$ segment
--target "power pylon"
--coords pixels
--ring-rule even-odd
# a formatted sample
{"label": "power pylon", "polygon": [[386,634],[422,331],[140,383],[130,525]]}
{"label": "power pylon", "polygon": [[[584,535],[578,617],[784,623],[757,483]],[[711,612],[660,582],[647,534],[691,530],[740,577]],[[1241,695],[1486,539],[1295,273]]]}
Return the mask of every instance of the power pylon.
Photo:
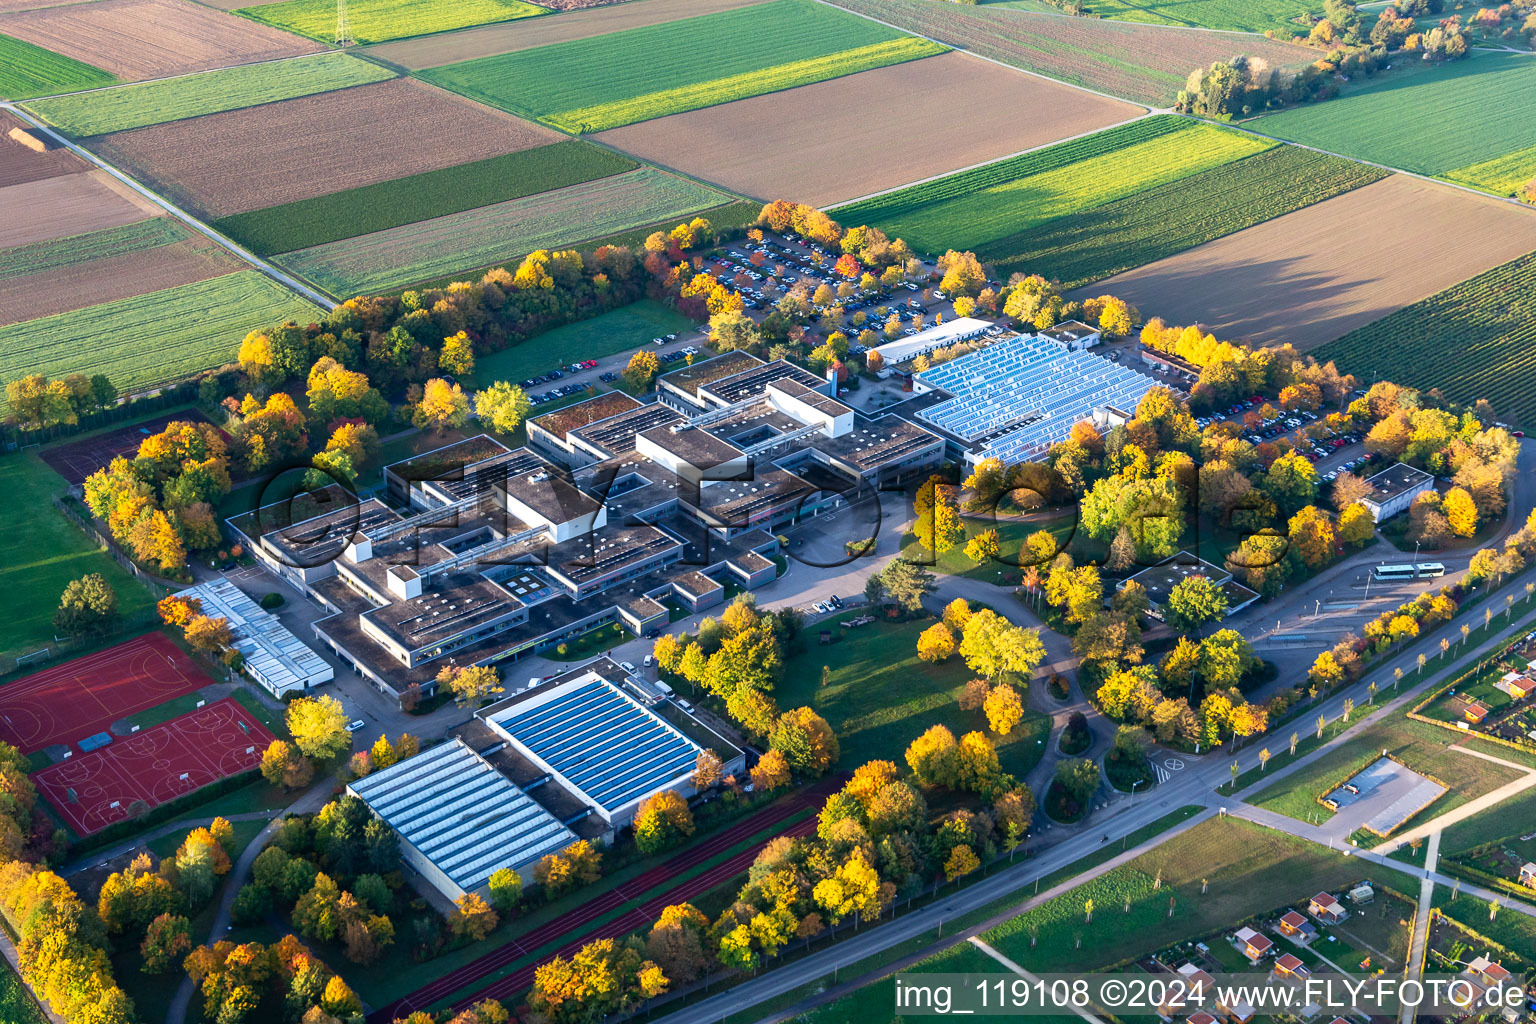
{"label": "power pylon", "polygon": [[337,18],[335,36],[335,44],[340,47],[346,47],[356,44],[350,32],[347,15],[346,0],[337,0]]}

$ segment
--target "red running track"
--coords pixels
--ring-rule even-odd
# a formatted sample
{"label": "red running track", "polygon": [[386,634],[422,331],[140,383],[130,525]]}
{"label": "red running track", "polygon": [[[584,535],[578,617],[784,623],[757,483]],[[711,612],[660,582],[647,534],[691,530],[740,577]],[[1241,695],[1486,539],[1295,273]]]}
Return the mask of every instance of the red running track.
{"label": "red running track", "polygon": [[95,751],[73,757],[34,773],[31,778],[39,791],[81,836],[89,835],[127,817],[133,804],[139,800],[151,808],[259,764],[262,753],[275,737],[233,699],[225,699],[114,742]]}
{"label": "red running track", "polygon": [[89,655],[83,656],[0,687],[0,738],[28,754],[56,744],[67,744],[107,730],[112,723],[213,683],[184,652],[161,633],[150,633]]}
{"label": "red running track", "polygon": [[[803,810],[820,806],[831,779],[767,809],[687,849],[634,879],[603,892],[581,906],[501,946],[470,963],[371,1013],[368,1024],[386,1024],[417,1009],[426,1008],[501,970],[534,951],[567,935],[582,935],[582,939],[557,951],[564,956],[588,941],[608,936],[614,927],[623,927],[617,934],[626,934],[653,921],[665,906],[684,901],[747,869],[761,847],[755,846],[588,934],[581,931],[587,924],[662,885],[670,879],[718,855]],[[497,990],[512,979],[528,975],[520,987],[530,985],[535,964],[493,984]],[[785,834],[804,834],[815,829],[814,817],[791,828]],[[467,1001],[464,1005],[492,996],[488,988]],[[705,879],[702,888],[692,889],[693,884]]]}

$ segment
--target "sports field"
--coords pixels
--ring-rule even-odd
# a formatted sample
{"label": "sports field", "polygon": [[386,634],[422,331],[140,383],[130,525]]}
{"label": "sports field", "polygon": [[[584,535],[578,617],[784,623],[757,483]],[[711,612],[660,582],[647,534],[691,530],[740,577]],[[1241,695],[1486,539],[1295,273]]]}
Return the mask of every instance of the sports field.
{"label": "sports field", "polygon": [[116,79],[106,71],[10,36],[0,34],[0,98],[15,100],[34,96],[94,88],[112,84]]}
{"label": "sports field", "polygon": [[[1002,67],[967,54],[953,52],[619,128],[598,136],[599,140],[640,157],[766,200],[782,198],[825,206],[995,159],[1138,116],[1141,108]],[[981,133],[954,114],[966,108],[1032,110],[1032,117],[1001,119]],[[869,114],[888,105],[892,96],[901,96],[901,145],[890,146],[890,122]],[[849,153],[880,152],[880,159],[847,159]]]}
{"label": "sports field", "polygon": [[[931,0],[835,0],[838,6],[1010,65],[1151,106],[1171,106],[1191,71],[1242,53],[1277,67],[1300,67],[1314,61],[1317,51],[1256,35],[1139,24],[1101,18],[1064,16],[1059,9],[1019,10],[991,4],[974,6]],[[1214,3],[1247,9],[1250,0],[1191,0],[1196,7]],[[1255,0],[1267,6],[1273,0]]]}
{"label": "sports field", "polygon": [[[120,614],[126,617],[142,612],[154,603],[149,591],[53,507],[52,498],[67,492],[68,484],[31,452],[0,457],[0,493],[7,498],[0,506],[0,619],[6,626],[0,633],[0,656],[11,657],[54,645],[52,619],[67,583],[89,573],[101,573],[117,595]],[[18,684],[0,686],[0,699]]]}
{"label": "sports field", "polygon": [[136,803],[152,808],[259,765],[262,753],[275,737],[233,698],[226,698],[134,734],[116,738],[108,745],[37,771],[31,777],[38,790],[81,837],[128,818]]}
{"label": "sports field", "polygon": [[728,195],[653,168],[643,167],[633,172],[297,251],[278,258],[280,264],[338,297],[375,293],[515,259],[537,249],[609,235],[633,226],[682,217],[729,201]]}
{"label": "sports field", "polygon": [[768,3],[455,64],[419,72],[421,78],[481,101],[573,133],[596,131],[818,81],[942,52],[944,48],[811,0],[774,0]]}
{"label": "sports field", "polygon": [[89,475],[106,466],[118,455],[134,458],[144,438],[161,432],[172,421],[199,423],[209,422],[203,414],[195,409],[182,410],[156,415],[146,420],[72,440],[55,443],[39,450],[40,458],[67,483],[73,485],[82,483]]}
{"label": "sports field", "polygon": [[[1265,345],[1290,343],[1303,350],[1328,342],[1536,248],[1536,214],[1490,198],[1402,175],[1393,175],[1335,197],[1107,279],[1070,297],[1114,294],[1175,324],[1200,323],[1219,337]],[[1356,366],[1353,370],[1370,374],[1370,366]]]}
{"label": "sports field", "polygon": [[1358,329],[1317,350],[1319,359],[1336,360],[1342,371],[1394,380],[1408,387],[1439,388],[1450,400],[1469,404],[1482,397],[1490,401],[1501,417],[1510,416],[1529,427],[1536,424],[1536,391],[1530,383],[1536,356],[1536,251],[1449,288]]}
{"label": "sports field", "polygon": [[1324,200],[1388,176],[1385,170],[1291,146],[1279,146],[1127,197],[1105,205],[1051,220],[1034,228],[985,244],[977,255],[995,265],[1002,276],[1021,270],[1061,281],[1064,288],[1073,288],[1140,266]]}
{"label": "sports field", "polygon": [[634,160],[575,139],[530,149],[223,218],[211,226],[263,256],[309,247],[527,196],[633,170],[638,166]]}
{"label": "sports field", "polygon": [[[354,0],[347,5],[348,21],[354,39],[359,43],[373,43],[546,14],[546,9],[518,0]],[[327,43],[335,39],[336,5],[328,0],[289,0],[236,10],[238,15]]]}
{"label": "sports field", "polygon": [[683,331],[695,326],[692,321],[667,305],[646,299],[583,321],[565,325],[539,335],[537,339],[480,357],[476,361],[473,382],[477,388],[502,380],[514,383],[581,359],[597,359],[647,344],[655,337]]}
{"label": "sports field", "polygon": [[307,323],[319,317],[319,309],[258,271],[244,271],[0,328],[0,379],[12,380],[36,372],[56,377],[69,373],[106,373],[121,392],[162,382],[227,362],[243,337],[256,326],[292,319]]}
{"label": "sports field", "polygon": [[193,660],[157,631],[33,674],[0,687],[0,738],[28,754],[54,745],[72,744],[108,729],[114,722],[213,684]]}
{"label": "sports field", "polygon": [[366,84],[395,77],[394,73],[376,64],[336,51],[305,57],[218,70],[178,78],[133,85],[81,95],[56,97],[27,105],[29,109],[70,135],[81,137],[120,131]]}
{"label": "sports field", "polygon": [[[1325,103],[1309,104],[1259,118],[1247,124],[1257,131],[1338,153],[1421,173],[1463,180],[1488,173],[1472,170],[1504,155],[1536,148],[1536,119],[1528,115],[1536,105],[1536,59],[1518,53],[1475,50],[1469,58],[1445,64],[1408,61]],[[1523,166],[1527,181],[1536,175],[1536,158]],[[1520,173],[1517,167],[1500,173],[1499,180]]]}
{"label": "sports field", "polygon": [[870,223],[924,251],[977,250],[1052,219],[1088,209],[1266,150],[1275,144],[1210,124],[1167,115],[1142,120],[834,210],[832,216],[844,223]]}

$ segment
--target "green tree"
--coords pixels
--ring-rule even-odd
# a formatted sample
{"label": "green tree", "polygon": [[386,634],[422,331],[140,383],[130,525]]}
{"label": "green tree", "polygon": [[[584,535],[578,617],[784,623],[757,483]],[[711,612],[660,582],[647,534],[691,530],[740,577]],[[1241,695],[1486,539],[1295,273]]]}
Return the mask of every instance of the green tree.
{"label": "green tree", "polygon": [[531,408],[531,401],[520,386],[504,381],[498,381],[477,392],[474,399],[476,416],[498,433],[508,434],[514,431],[526,418]]}
{"label": "green tree", "polygon": [[922,608],[922,597],[932,591],[934,584],[933,575],[919,564],[897,557],[880,574],[880,580],[886,594],[906,613],[914,614]]}
{"label": "green tree", "polygon": [[108,632],[118,619],[118,596],[101,574],[91,573],[69,583],[62,594],[53,622],[56,631],[67,636],[99,635]]}
{"label": "green tree", "polygon": [[1181,632],[1194,632],[1204,624],[1218,620],[1224,616],[1227,608],[1227,599],[1223,590],[1204,575],[1192,575],[1186,577],[1173,587],[1164,606],[1164,615],[1169,627]]}

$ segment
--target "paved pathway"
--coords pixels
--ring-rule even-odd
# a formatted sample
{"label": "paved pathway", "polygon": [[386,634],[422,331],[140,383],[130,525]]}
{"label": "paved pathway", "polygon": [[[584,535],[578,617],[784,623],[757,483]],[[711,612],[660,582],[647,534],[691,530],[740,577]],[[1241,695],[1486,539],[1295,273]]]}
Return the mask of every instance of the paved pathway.
{"label": "paved pathway", "polygon": [[[1406,978],[1410,980],[1418,980],[1422,978],[1428,943],[1428,930],[1433,902],[1434,881],[1433,876],[1438,860],[1441,832],[1437,830],[1429,835],[1425,863],[1425,876],[1421,882],[1420,890],[1411,943]],[[1400,1024],[1413,1024],[1416,1016],[1416,1007],[1406,1002],[1400,1010]]]}

